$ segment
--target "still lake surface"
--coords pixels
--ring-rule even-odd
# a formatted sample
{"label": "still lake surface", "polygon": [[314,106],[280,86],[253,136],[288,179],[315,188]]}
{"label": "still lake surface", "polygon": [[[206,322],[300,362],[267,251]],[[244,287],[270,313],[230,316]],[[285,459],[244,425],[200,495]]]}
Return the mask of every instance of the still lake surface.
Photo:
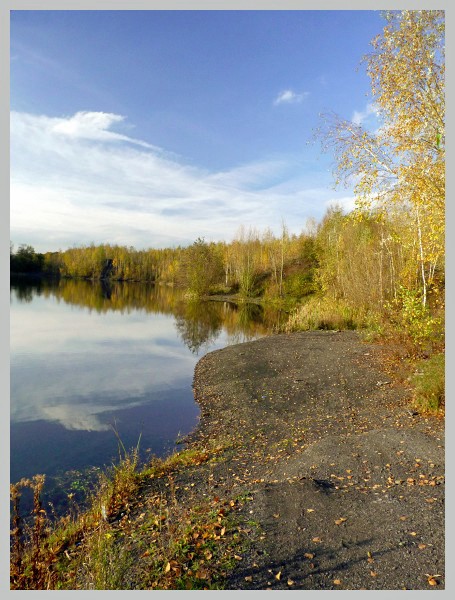
{"label": "still lake surface", "polygon": [[55,283],[12,284],[10,294],[10,465],[12,482],[41,473],[54,478],[66,473],[111,465],[119,456],[117,433],[126,448],[140,447],[142,458],[152,455],[164,456],[176,449],[176,440],[192,431],[197,425],[200,410],[194,400],[192,386],[195,364],[205,353],[232,344],[255,339],[270,333],[281,318],[279,311],[265,310],[256,305],[215,302],[196,303],[185,301],[181,292],[170,287],[130,283],[102,284],[96,281],[63,280]]}

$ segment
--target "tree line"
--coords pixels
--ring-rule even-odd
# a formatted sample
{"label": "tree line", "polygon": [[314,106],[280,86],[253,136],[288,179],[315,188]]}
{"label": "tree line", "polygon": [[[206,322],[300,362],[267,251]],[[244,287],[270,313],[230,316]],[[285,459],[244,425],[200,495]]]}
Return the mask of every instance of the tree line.
{"label": "tree line", "polygon": [[106,264],[110,266],[107,278],[116,281],[137,281],[169,284],[186,289],[194,298],[212,294],[238,294],[244,297],[258,297],[265,294],[281,297],[287,296],[302,297],[312,291],[311,283],[313,271],[317,260],[313,249],[315,241],[313,235],[303,232],[299,235],[290,235],[283,224],[281,235],[277,237],[269,230],[262,233],[252,228],[248,229],[242,227],[232,242],[207,242],[200,237],[191,245],[171,248],[138,250],[132,247],[106,244],[81,246],[57,252],[35,253],[32,246],[22,246],[14,253],[11,247],[10,260],[11,272],[23,272],[40,271],[45,274],[68,278],[102,279],[106,272]]}

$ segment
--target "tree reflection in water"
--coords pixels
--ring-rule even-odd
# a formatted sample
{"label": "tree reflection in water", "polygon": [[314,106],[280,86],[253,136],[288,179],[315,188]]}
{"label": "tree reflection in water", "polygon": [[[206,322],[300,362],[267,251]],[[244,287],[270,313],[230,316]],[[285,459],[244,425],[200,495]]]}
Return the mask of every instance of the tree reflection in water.
{"label": "tree reflection in water", "polygon": [[56,282],[31,284],[17,282],[12,289],[18,302],[29,302],[35,294],[42,294],[47,297],[54,296],[57,300],[101,313],[116,311],[129,313],[135,310],[175,316],[175,326],[180,338],[193,354],[198,354],[204,346],[208,346],[214,343],[224,328],[230,344],[244,342],[271,333],[283,317],[283,313],[276,309],[248,302],[206,301],[187,300],[183,291],[166,285],[156,285],[137,282],[96,281],[76,279],[62,279]]}
{"label": "tree reflection in water", "polygon": [[223,320],[220,308],[215,302],[206,302],[190,301],[183,304],[179,307],[181,311],[177,314],[175,323],[178,334],[184,343],[194,354],[198,354],[201,347],[206,344],[213,344],[221,332]]}

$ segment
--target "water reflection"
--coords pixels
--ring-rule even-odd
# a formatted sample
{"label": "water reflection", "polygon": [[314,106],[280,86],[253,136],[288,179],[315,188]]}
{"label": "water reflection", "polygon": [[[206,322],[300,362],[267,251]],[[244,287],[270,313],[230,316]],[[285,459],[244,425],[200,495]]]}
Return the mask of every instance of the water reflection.
{"label": "water reflection", "polygon": [[276,311],[264,311],[260,306],[244,304],[238,306],[225,302],[188,303],[182,293],[169,287],[129,283],[62,280],[54,283],[42,282],[36,285],[14,284],[11,289],[11,386],[11,476],[13,480],[39,472],[47,473],[109,463],[115,443],[112,428],[114,422],[126,447],[134,447],[140,435],[144,446],[158,456],[172,450],[178,434],[184,435],[196,426],[199,410],[194,401],[191,386],[195,364],[203,353],[231,344],[257,338],[271,331],[280,316]]}
{"label": "water reflection", "polygon": [[41,295],[48,299],[54,298],[58,301],[62,300],[65,304],[78,306],[101,314],[116,311],[122,313],[140,310],[149,313],[171,315],[175,317],[177,331],[185,345],[193,352],[198,353],[201,347],[216,340],[223,327],[228,335],[228,343],[239,343],[269,333],[282,317],[281,312],[272,308],[266,311],[259,305],[252,303],[242,303],[238,305],[232,302],[207,302],[187,301],[182,291],[166,286],[157,286],[149,284],[101,281],[71,280],[61,280],[53,284],[18,284],[10,289],[17,302],[31,302],[34,296]]}

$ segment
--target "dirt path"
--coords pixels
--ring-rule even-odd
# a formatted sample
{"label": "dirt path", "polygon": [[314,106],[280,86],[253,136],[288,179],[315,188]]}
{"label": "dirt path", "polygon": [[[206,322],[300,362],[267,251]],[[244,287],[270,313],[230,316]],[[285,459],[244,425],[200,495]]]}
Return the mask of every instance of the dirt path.
{"label": "dirt path", "polygon": [[246,504],[242,518],[251,525],[251,546],[228,581],[228,589],[444,589],[444,423],[436,418],[426,418],[411,411],[407,391],[379,368],[380,348],[362,343],[355,332],[325,332],[319,331],[272,336],[207,354],[196,366],[194,384],[195,397],[201,407],[201,423],[189,440],[229,439],[233,447],[216,463],[210,466],[210,474],[199,472],[202,493],[231,494],[249,492],[253,499]]}

